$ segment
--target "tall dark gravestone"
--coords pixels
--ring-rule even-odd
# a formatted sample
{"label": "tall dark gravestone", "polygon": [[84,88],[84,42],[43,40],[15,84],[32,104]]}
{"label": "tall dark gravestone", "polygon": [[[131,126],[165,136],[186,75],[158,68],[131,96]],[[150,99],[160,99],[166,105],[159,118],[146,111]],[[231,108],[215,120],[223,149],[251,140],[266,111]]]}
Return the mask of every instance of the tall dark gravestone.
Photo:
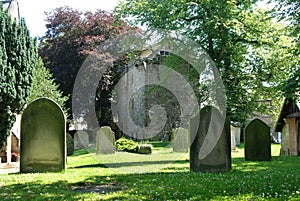
{"label": "tall dark gravestone", "polygon": [[65,128],[66,124],[65,117],[61,108],[56,103],[49,99],[45,98],[41,98],[33,102],[24,110],[21,121],[21,136],[20,169],[21,173],[40,172],[59,172],[65,169],[66,165],[66,137]]}
{"label": "tall dark gravestone", "polygon": [[245,131],[245,160],[250,161],[267,161],[271,159],[271,142],[270,131],[270,127],[262,121],[258,119],[255,119],[252,121],[246,126]]}
{"label": "tall dark gravestone", "polygon": [[[190,170],[194,172],[220,172],[229,171],[231,168],[231,147],[230,143],[231,139],[230,130],[230,123],[219,111],[219,110],[211,106],[207,106],[200,110],[200,114],[199,125],[195,137],[191,145],[190,152]],[[189,128],[190,132],[195,132],[195,126],[197,126],[195,120],[191,119]]]}

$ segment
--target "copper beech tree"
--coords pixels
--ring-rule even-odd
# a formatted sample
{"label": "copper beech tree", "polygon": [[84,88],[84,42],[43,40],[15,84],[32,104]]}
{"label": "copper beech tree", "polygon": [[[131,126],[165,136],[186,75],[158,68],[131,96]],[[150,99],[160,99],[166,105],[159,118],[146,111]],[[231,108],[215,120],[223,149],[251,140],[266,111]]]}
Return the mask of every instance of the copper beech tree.
{"label": "copper beech tree", "polygon": [[[94,54],[96,49],[105,41],[113,37],[124,34],[133,28],[126,25],[124,21],[120,20],[116,20],[114,14],[103,10],[98,10],[95,12],[82,12],[66,6],[57,8],[47,13],[46,26],[47,30],[44,36],[40,38],[39,54],[42,58],[45,65],[52,73],[55,81],[59,84],[60,88],[65,96],[69,96],[66,107],[71,109],[71,102],[73,86],[78,72],[81,66],[85,60],[90,54]],[[110,104],[111,92],[116,79],[120,72],[120,68],[125,66],[120,64],[125,61],[121,58],[112,65],[107,67],[108,70],[98,84],[99,85],[96,100],[97,117],[101,125],[109,125],[111,119]]]}

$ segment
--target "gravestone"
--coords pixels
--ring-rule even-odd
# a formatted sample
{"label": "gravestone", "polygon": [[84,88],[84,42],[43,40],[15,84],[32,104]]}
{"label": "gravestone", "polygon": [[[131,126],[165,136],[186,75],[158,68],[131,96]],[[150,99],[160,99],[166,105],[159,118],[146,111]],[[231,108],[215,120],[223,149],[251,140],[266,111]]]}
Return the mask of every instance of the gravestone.
{"label": "gravestone", "polygon": [[231,150],[236,150],[236,140],[235,131],[235,127],[231,125],[230,127],[231,139]]}
{"label": "gravestone", "polygon": [[289,148],[289,133],[288,124],[285,124],[282,129],[282,135],[283,137],[281,143],[280,155],[282,156],[286,156],[290,155]]}
{"label": "gravestone", "polygon": [[72,137],[69,133],[66,133],[66,140],[67,152],[67,156],[71,156],[74,152],[74,141]]}
{"label": "gravestone", "polygon": [[250,161],[266,161],[271,159],[271,142],[270,131],[270,127],[262,121],[258,119],[255,119],[249,123],[245,128],[245,160]]}
{"label": "gravestone", "polygon": [[184,128],[178,127],[180,128],[173,129],[172,131],[173,149],[174,152],[188,152],[189,144],[189,137],[188,130]]}
{"label": "gravestone", "polygon": [[235,127],[235,132],[236,142],[236,146],[240,146],[240,141],[241,127],[237,126],[239,127]]}
{"label": "gravestone", "polygon": [[114,133],[109,126],[104,126],[100,128],[101,129],[97,132],[96,139],[96,153],[99,154],[114,154],[116,149],[115,146],[115,135]]}
{"label": "gravestone", "polygon": [[[196,132],[196,136],[191,145],[190,152],[190,167],[191,171],[196,172],[220,172],[229,171],[231,168],[231,147],[230,143],[231,139],[230,132],[230,123],[215,107],[207,106],[200,110],[200,118],[198,128]],[[197,126],[194,119],[191,119],[189,128],[191,132],[195,132],[195,126]]]}
{"label": "gravestone", "polygon": [[88,147],[89,143],[89,134],[87,132],[80,130],[82,131],[77,131],[74,135],[74,148],[75,150],[82,149],[86,149]]}
{"label": "gravestone", "polygon": [[21,137],[20,170],[22,173],[39,172],[58,172],[64,170],[66,166],[66,137],[65,128],[66,124],[65,117],[61,108],[56,103],[49,99],[45,98],[40,98],[33,102],[24,110],[21,121]]}

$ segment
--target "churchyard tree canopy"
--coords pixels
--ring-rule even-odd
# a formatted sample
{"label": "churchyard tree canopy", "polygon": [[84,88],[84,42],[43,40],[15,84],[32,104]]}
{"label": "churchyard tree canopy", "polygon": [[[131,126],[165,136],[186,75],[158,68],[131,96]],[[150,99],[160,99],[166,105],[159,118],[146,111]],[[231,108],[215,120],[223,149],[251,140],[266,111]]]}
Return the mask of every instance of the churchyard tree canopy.
{"label": "churchyard tree canopy", "polygon": [[281,89],[286,97],[295,99],[295,97],[299,99],[300,81],[299,79],[300,75],[300,69],[299,65],[300,57],[300,19],[300,0],[272,0],[277,3],[276,9],[279,19],[287,24],[291,25],[291,30],[290,35],[293,39],[294,45],[288,49],[289,53],[289,61],[288,65],[291,67],[288,73],[288,79],[281,85]]}
{"label": "churchyard tree canopy", "polygon": [[0,12],[0,84],[0,148],[4,143],[8,135],[10,134],[10,130],[15,120],[14,112],[19,111],[25,106],[27,95],[29,95],[32,82],[32,70],[36,64],[38,58],[36,44],[35,40],[30,37],[29,31],[25,23],[24,19],[22,19],[18,22],[11,19],[7,12],[3,10],[1,5]]}
{"label": "churchyard tree canopy", "polygon": [[184,33],[188,37],[199,43],[206,51],[215,63],[221,75],[226,90],[227,102],[227,113],[233,121],[238,121],[243,122],[252,114],[255,109],[271,111],[260,100],[271,99],[277,95],[277,87],[285,77],[287,70],[280,65],[271,65],[275,55],[284,48],[283,42],[288,39],[284,38],[288,29],[273,20],[272,11],[262,10],[255,6],[256,0],[246,1],[239,1],[231,0],[227,1],[217,0],[218,1],[164,0],[160,1],[154,0],[127,0],[120,3],[115,10],[118,17],[123,18],[127,18],[130,23],[134,25],[143,25],[149,28],[156,28],[172,30],[177,30]]}
{"label": "churchyard tree canopy", "polygon": [[39,98],[48,98],[56,102],[63,110],[66,115],[68,111],[65,107],[65,102],[67,101],[68,97],[63,95],[61,90],[59,90],[59,86],[54,81],[53,75],[50,73],[49,69],[45,68],[41,58],[39,58],[38,62],[34,69],[33,70],[33,78],[31,90],[30,94],[27,99],[27,104],[29,104]]}
{"label": "churchyard tree canopy", "polygon": [[[115,14],[100,10],[93,13],[91,12],[83,12],[67,7],[59,7],[45,14],[47,15],[46,24],[47,30],[45,34],[40,40],[39,53],[43,60],[46,68],[50,69],[56,82],[58,84],[64,95],[69,97],[66,107],[71,110],[71,100],[74,82],[80,68],[87,56],[96,52],[98,46],[102,44],[106,40],[126,32],[132,28],[128,26],[120,20],[116,23],[114,15]],[[107,108],[110,108],[111,86],[116,75],[116,71],[119,63],[115,62],[115,66],[108,66],[108,72],[100,82],[99,87],[102,91],[97,100],[101,102],[101,107],[96,102],[97,111],[99,111],[99,117],[103,125],[107,125],[111,118],[107,117]]]}

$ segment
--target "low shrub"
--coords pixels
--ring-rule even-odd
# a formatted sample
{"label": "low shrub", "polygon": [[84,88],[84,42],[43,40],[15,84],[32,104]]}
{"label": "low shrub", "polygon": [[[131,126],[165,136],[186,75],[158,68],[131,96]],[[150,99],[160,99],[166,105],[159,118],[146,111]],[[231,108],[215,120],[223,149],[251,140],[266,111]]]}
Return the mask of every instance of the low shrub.
{"label": "low shrub", "polygon": [[122,151],[124,151],[134,153],[138,153],[138,143],[133,141],[133,140],[129,139],[131,140],[125,138],[121,138],[119,139],[115,142],[117,150]]}
{"label": "low shrub", "polygon": [[150,144],[140,144],[138,147],[138,153],[141,154],[151,154],[152,152],[152,145]]}

